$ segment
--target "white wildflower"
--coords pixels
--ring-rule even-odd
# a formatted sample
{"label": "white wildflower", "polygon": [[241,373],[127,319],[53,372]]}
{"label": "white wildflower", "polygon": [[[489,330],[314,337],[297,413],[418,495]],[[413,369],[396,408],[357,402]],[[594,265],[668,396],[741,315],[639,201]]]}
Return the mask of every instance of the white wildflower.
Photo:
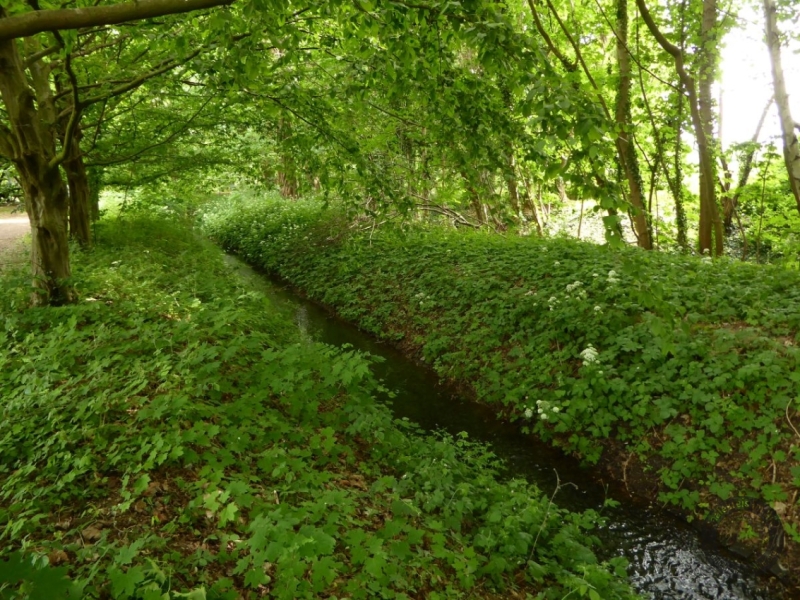
{"label": "white wildflower", "polygon": [[582,282],[580,281],[575,281],[575,282],[566,286],[566,290],[567,292],[571,292],[575,290],[580,288],[582,286]]}
{"label": "white wildflower", "polygon": [[532,418],[533,414],[533,410],[529,407],[525,409],[524,414],[525,418],[529,419]]}
{"label": "white wildflower", "polygon": [[552,410],[554,413],[558,413],[560,410],[561,409],[557,406],[554,406]]}
{"label": "white wildflower", "polygon": [[547,420],[548,419],[548,415],[545,413],[544,412],[541,416],[542,421],[543,420]]}
{"label": "white wildflower", "polygon": [[579,354],[583,361],[584,366],[597,362],[598,356],[598,352],[591,344]]}
{"label": "white wildflower", "polygon": [[608,283],[613,284],[618,283],[619,281],[617,274],[614,270],[610,270],[608,274],[608,278],[607,279]]}
{"label": "white wildflower", "polygon": [[560,261],[554,261],[554,266],[560,266]]}
{"label": "white wildflower", "polygon": [[597,313],[601,313],[602,311],[602,307],[598,305],[594,307],[594,312]]}

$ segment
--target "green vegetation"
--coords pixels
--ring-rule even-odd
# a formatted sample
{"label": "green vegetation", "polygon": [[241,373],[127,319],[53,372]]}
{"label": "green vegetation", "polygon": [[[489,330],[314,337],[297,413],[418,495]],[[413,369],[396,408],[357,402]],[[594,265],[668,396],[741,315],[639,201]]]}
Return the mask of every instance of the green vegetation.
{"label": "green vegetation", "polygon": [[467,440],[421,434],[410,424],[393,420],[379,399],[391,396],[371,375],[369,356],[299,340],[299,332],[260,295],[244,287],[222,260],[221,253],[179,222],[130,215],[99,224],[99,243],[93,251],[76,253],[74,285],[82,301],[66,307],[28,308],[26,277],[17,271],[3,274],[0,386],[3,416],[0,422],[0,598],[230,598],[501,598],[514,588],[521,598],[634,598],[624,579],[624,559],[598,564],[591,550],[597,514],[567,514],[525,481],[498,479],[502,466],[484,448]]}
{"label": "green vegetation", "polygon": [[620,465],[636,457],[660,484],[660,500],[699,515],[736,494],[752,495],[779,509],[788,536],[800,543],[796,494],[800,481],[800,437],[789,418],[800,395],[800,273],[782,268],[630,250],[618,251],[568,239],[505,237],[478,232],[467,234],[437,227],[356,232],[344,214],[313,201],[291,203],[246,199],[218,203],[204,215],[205,230],[226,248],[281,276],[367,330],[416,352],[445,378],[471,384],[479,401],[495,404],[501,414],[521,420],[523,427],[594,463],[604,456]]}
{"label": "green vegetation", "polygon": [[[524,428],[640,487],[656,482],[659,502],[703,518],[736,494],[753,495],[794,542],[787,564],[800,575],[800,385],[797,338],[800,327],[800,123],[788,93],[800,36],[796,0],[554,0],[1,0],[0,5],[0,211],[26,213],[31,224],[28,279],[1,255],[3,340],[0,367],[0,525],[4,571],[39,578],[39,597],[68,584],[85,597],[215,596],[502,596],[504,587],[561,598],[626,595],[625,587],[574,545],[595,517],[561,513],[521,482],[497,483],[498,464],[468,441],[423,437],[372,400],[390,395],[370,374],[368,357],[302,342],[287,321],[228,273],[217,253],[179,223],[193,223],[202,200],[219,199],[204,221],[208,233],[262,267],[275,271],[373,333],[401,344]],[[748,47],[762,37],[771,63],[760,78],[727,66],[732,48]],[[728,101],[734,80],[764,94],[745,110]],[[8,229],[0,232],[0,251],[19,248]],[[239,198],[250,193],[276,195],[268,204]],[[556,230],[603,246],[551,237]]]}

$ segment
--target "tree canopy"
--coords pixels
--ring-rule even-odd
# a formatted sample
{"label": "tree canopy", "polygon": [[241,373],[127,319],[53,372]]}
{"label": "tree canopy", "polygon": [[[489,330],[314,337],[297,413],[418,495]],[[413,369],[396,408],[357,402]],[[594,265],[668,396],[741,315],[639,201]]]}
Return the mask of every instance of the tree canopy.
{"label": "tree canopy", "polygon": [[[33,270],[38,302],[71,302],[67,234],[88,246],[94,199],[100,184],[134,190],[155,183],[203,180],[210,187],[237,184],[278,186],[288,198],[313,190],[343,198],[377,221],[442,215],[459,226],[542,232],[555,204],[579,200],[602,214],[606,242],[716,254],[740,250],[747,256],[758,221],[758,248],[765,217],[771,224],[765,190],[758,208],[751,174],[763,173],[768,152],[756,135],[748,148],[723,148],[718,133],[722,110],[713,93],[725,33],[738,26],[735,11],[722,11],[715,0],[596,0],[568,3],[556,0],[368,1],[306,3],[253,0],[150,0],[123,2],[81,0],[64,7],[58,2],[14,0],[0,10],[0,90],[0,156],[16,169],[34,231]],[[784,128],[785,173],[773,170],[770,207],[779,207],[787,223],[797,223],[788,200],[797,188],[797,133],[781,79],[780,48],[793,14],[767,0],[765,23],[776,79],[776,101]]]}

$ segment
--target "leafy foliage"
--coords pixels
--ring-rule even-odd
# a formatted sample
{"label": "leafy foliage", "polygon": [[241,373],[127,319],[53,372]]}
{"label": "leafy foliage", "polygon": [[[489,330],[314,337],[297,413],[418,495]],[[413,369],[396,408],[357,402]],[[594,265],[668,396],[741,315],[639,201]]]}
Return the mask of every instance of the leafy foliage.
{"label": "leafy foliage", "polygon": [[371,375],[369,356],[299,340],[299,332],[260,295],[246,288],[227,268],[219,253],[178,222],[159,221],[127,213],[124,219],[102,222],[96,250],[78,254],[75,282],[83,300],[63,308],[28,309],[22,273],[4,275],[2,350],[0,354],[0,485],[1,574],[21,564],[47,568],[29,573],[32,580],[0,582],[3,597],[34,597],[45,580],[61,585],[68,574],[76,597],[229,599],[245,597],[458,598],[516,587],[531,597],[631,598],[621,558],[600,565],[590,549],[598,515],[565,513],[525,481],[500,481],[498,461],[484,448],[465,439],[422,435],[410,424],[395,421],[377,399],[389,394]]}
{"label": "leafy foliage", "polygon": [[[416,227],[402,233],[387,230],[354,235],[339,210],[326,211],[313,201],[284,204],[273,201],[244,200],[211,207],[204,218],[205,230],[227,248],[280,275],[365,329],[413,348],[445,378],[470,383],[481,401],[493,403],[502,414],[522,420],[523,427],[595,463],[610,446],[637,455],[661,477],[661,500],[697,512],[737,491],[786,505],[798,484],[799,446],[787,416],[797,415],[796,399],[800,396],[800,368],[800,278],[796,271],[717,260],[608,249],[564,239],[542,240]],[[794,505],[783,515],[788,527],[798,515]]]}

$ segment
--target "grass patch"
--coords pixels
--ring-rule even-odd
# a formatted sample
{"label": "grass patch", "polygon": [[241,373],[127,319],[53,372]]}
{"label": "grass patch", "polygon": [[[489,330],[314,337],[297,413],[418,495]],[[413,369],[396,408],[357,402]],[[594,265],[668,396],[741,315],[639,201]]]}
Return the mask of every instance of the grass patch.
{"label": "grass patch", "polygon": [[371,375],[369,358],[352,351],[301,341],[298,332],[260,295],[247,288],[223,263],[220,252],[178,222],[137,218],[102,222],[96,249],[74,255],[74,278],[81,300],[75,306],[27,309],[27,273],[14,271],[2,274],[2,343],[0,347],[0,537],[0,598],[282,598],[383,598],[542,597],[631,598],[622,558],[600,565],[591,550],[598,515],[562,512],[525,481],[499,481],[500,464],[485,448],[463,439],[422,435],[411,425],[395,421],[376,398],[389,395]]}

